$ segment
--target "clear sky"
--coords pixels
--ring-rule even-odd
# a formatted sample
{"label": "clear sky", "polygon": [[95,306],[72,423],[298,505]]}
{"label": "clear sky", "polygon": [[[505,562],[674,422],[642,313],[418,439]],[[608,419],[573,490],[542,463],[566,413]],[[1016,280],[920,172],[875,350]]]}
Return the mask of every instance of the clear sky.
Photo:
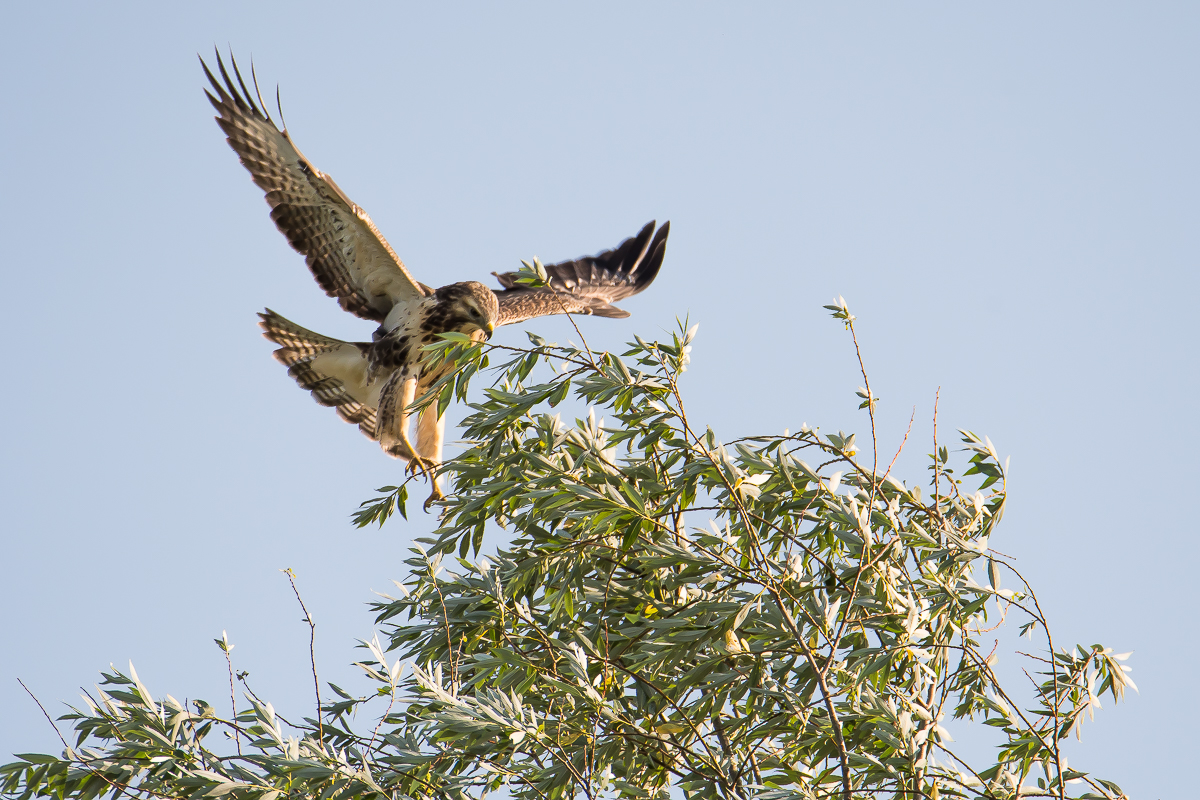
{"label": "clear sky", "polygon": [[[0,752],[58,749],[52,732],[15,681],[19,675],[57,713],[110,664],[133,662],[154,693],[219,701],[227,693],[224,661],[211,639],[228,630],[236,666],[281,709],[310,709],[306,630],[280,567],[293,567],[315,620],[322,677],[356,687],[353,642],[372,633],[367,601],[404,575],[407,544],[434,524],[425,514],[362,532],[349,525],[350,512],[401,468],[294,387],[257,333],[254,313],[268,305],[307,327],[345,338],[366,339],[372,330],[325,297],[270,222],[264,202],[213,123],[195,53],[229,46],[281,92],[287,120],[299,147],[369,213],[418,278],[434,286],[516,267],[520,258],[564,259],[613,246],[651,219],[673,221],[665,268],[651,290],[627,302],[630,320],[583,320],[593,347],[617,347],[636,333],[654,337],[685,313],[701,325],[687,387],[691,413],[727,438],[809,425],[865,432],[851,342],[820,306],[843,294],[855,313],[881,411],[881,447],[893,451],[916,413],[899,475],[923,481],[935,391],[941,386],[940,431],[969,426],[1012,457],[1011,501],[993,547],[1018,557],[1064,642],[1102,642],[1129,651],[1141,694],[1087,726],[1071,765],[1098,767],[1136,797],[1180,796],[1173,778],[1197,748],[1195,558],[1197,212],[1200,7],[1190,3],[812,4],[255,4],[207,2],[182,11],[173,4],[9,4],[0,56],[3,277],[4,392],[0,392]],[[564,320],[540,320],[527,326],[552,339],[574,338]],[[522,331],[505,328],[497,341],[521,343]]]}

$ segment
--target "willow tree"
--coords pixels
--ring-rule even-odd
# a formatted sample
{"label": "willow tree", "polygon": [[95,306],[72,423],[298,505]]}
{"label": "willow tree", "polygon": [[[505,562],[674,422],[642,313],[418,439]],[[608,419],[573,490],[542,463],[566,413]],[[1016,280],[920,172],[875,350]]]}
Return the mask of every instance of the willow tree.
{"label": "willow tree", "polygon": [[[695,332],[682,325],[670,342],[636,339],[622,355],[532,338],[528,348],[480,346],[450,334],[428,356],[456,361],[457,368],[422,401],[448,404],[482,373],[496,376],[464,420],[466,450],[441,469],[449,488],[434,536],[418,541],[397,595],[374,604],[382,638],[366,642],[361,668],[377,688],[360,697],[330,683],[313,716],[284,723],[271,704],[248,691],[234,718],[223,717],[218,704],[153,697],[134,672],[107,674],[100,690],[63,718],[74,729],[60,755],[24,755],[1,773],[5,796],[292,797],[468,798],[500,790],[521,798],[627,797],[754,798],[1122,797],[1119,787],[1067,764],[1060,747],[1109,692],[1118,701],[1132,684],[1121,656],[1104,647],[1056,645],[1036,596],[1009,559],[988,548],[1006,507],[1006,467],[988,438],[961,430],[958,452],[934,436],[928,480],[902,482],[876,447],[875,399],[865,370],[859,396],[870,425],[870,442],[802,427],[796,433],[725,440],[688,415],[679,384]],[[1033,685],[1005,686],[995,672],[997,653],[979,644],[998,614],[1042,645],[1029,659]],[[1000,736],[986,763],[969,763],[943,727],[951,717],[976,720],[955,730]],[[408,482],[362,505],[358,525],[381,524],[406,507]],[[491,554],[479,555],[486,530],[499,528],[508,542]],[[854,319],[840,299],[828,309],[854,335]],[[566,407],[591,409],[573,422],[560,418]]]}

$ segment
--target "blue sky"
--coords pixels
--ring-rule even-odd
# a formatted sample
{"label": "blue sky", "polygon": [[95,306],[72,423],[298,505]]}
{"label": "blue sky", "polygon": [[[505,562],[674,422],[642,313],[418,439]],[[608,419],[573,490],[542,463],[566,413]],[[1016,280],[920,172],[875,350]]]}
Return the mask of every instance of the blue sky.
{"label": "blue sky", "polygon": [[[57,749],[53,734],[15,681],[20,676],[56,713],[109,664],[134,663],[152,691],[216,701],[227,693],[224,661],[211,640],[228,630],[236,664],[281,709],[308,710],[307,634],[281,568],[292,567],[315,619],[321,677],[354,685],[353,642],[372,633],[366,603],[404,574],[405,548],[434,522],[420,513],[377,530],[352,529],[348,514],[400,467],[295,388],[257,333],[254,313],[268,305],[307,327],[344,338],[365,339],[372,330],[325,297],[267,218],[267,208],[211,119],[195,54],[230,45],[268,85],[280,84],[286,118],[299,147],[367,210],[418,278],[435,285],[514,268],[521,258],[564,259],[610,247],[651,219],[673,221],[667,261],[653,289],[627,302],[630,320],[583,320],[592,346],[617,348],[635,333],[653,337],[687,313],[701,326],[687,385],[691,413],[727,438],[809,425],[865,432],[854,391],[860,383],[849,339],[820,306],[840,293],[852,306],[880,408],[881,449],[894,451],[914,413],[913,432],[896,472],[922,480],[935,392],[940,388],[939,431],[965,427],[987,434],[1012,461],[1011,502],[993,547],[1017,557],[1065,642],[1105,642],[1132,656],[1140,695],[1086,727],[1071,766],[1096,767],[1136,797],[1173,796],[1173,776],[1194,751],[1196,624],[1191,613],[1197,545],[1192,472],[1197,451],[1196,295],[1200,12],[1192,3],[1060,4],[607,5],[199,4],[16,4],[5,13],[0,217],[6,280],[0,329],[9,345],[0,411],[0,564],[0,752]],[[562,319],[527,325],[551,340],[574,338]],[[505,330],[497,341],[521,343],[521,330]]]}

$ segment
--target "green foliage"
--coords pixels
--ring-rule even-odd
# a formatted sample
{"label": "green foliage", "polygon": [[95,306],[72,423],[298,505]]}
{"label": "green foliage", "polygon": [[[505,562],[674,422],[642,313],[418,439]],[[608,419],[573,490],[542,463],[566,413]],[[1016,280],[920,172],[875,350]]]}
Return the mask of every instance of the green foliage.
{"label": "green foliage", "polygon": [[[458,368],[423,398],[448,403],[492,357],[508,356],[464,423],[468,449],[441,469],[453,484],[434,536],[418,541],[398,595],[374,605],[387,642],[367,641],[360,666],[377,689],[361,698],[330,684],[337,698],[287,736],[273,707],[252,694],[232,721],[201,701],[190,711],[170,697],[155,702],[134,673],[106,675],[103,691],[69,716],[77,741],[59,756],[26,755],[0,771],[5,796],[89,797],[118,792],[147,797],[478,797],[503,786],[520,798],[689,796],[729,798],[1123,796],[1119,787],[1067,766],[1059,742],[1078,729],[1106,691],[1117,701],[1132,684],[1120,656],[1100,646],[1057,649],[1033,591],[1008,560],[987,547],[1006,506],[1005,467],[988,438],[960,431],[967,467],[957,478],[947,446],[934,441],[929,495],[882,470],[873,444],[865,456],[852,434],[811,431],[727,441],[689,419],[678,384],[696,331],[683,324],[667,343],[636,340],[622,356],[532,339],[530,348],[480,347],[449,337],[431,347],[431,359],[454,359]],[[1045,637],[1044,656],[1031,656],[1042,676],[1028,696],[1017,696],[995,675],[996,654],[979,646],[989,614],[1022,615],[1022,632]],[[979,720],[1001,736],[992,763],[971,766],[958,754],[942,724],[948,716]],[[355,515],[356,524],[382,523],[408,499],[406,486],[386,488]],[[494,556],[478,556],[488,526],[502,527],[510,539]],[[567,423],[554,410],[572,398],[589,412]],[[874,426],[875,398],[865,372],[860,396]],[[206,739],[218,729],[235,737],[238,753]],[[840,299],[830,310],[853,333],[854,318]]]}

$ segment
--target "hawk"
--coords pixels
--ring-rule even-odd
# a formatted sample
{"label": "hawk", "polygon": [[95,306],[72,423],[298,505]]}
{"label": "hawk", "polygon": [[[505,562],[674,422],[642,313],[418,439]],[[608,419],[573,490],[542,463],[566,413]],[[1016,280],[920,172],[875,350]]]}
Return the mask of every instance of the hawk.
{"label": "hawk", "polygon": [[457,282],[435,289],[415,280],[364,210],[351,201],[329,176],[320,171],[296,148],[286,128],[278,128],[266,109],[252,72],[253,95],[231,56],[232,77],[218,53],[216,59],[220,79],[200,60],[213,91],[205,90],[228,142],[265,196],[272,219],[294,249],[301,253],[320,286],[348,312],[379,324],[370,342],[346,342],[306,330],[269,309],[259,315],[264,335],[279,346],[273,357],[288,368],[289,375],[321,405],[333,407],[343,420],[355,424],[387,453],[427,472],[434,488],[430,501],[441,497],[432,469],[441,463],[445,423],[434,402],[418,414],[416,443],[409,437],[409,406],[450,367],[429,367],[422,347],[436,341],[439,334],[456,330],[478,342],[490,338],[496,327],[547,315],[567,313],[619,318],[630,315],[612,304],[642,291],[654,281],[664,259],[669,222],[656,229],[654,221],[610,251],[546,266],[548,281],[544,287],[532,288],[516,283],[516,273],[495,274],[502,288],[496,291],[477,281]]}

